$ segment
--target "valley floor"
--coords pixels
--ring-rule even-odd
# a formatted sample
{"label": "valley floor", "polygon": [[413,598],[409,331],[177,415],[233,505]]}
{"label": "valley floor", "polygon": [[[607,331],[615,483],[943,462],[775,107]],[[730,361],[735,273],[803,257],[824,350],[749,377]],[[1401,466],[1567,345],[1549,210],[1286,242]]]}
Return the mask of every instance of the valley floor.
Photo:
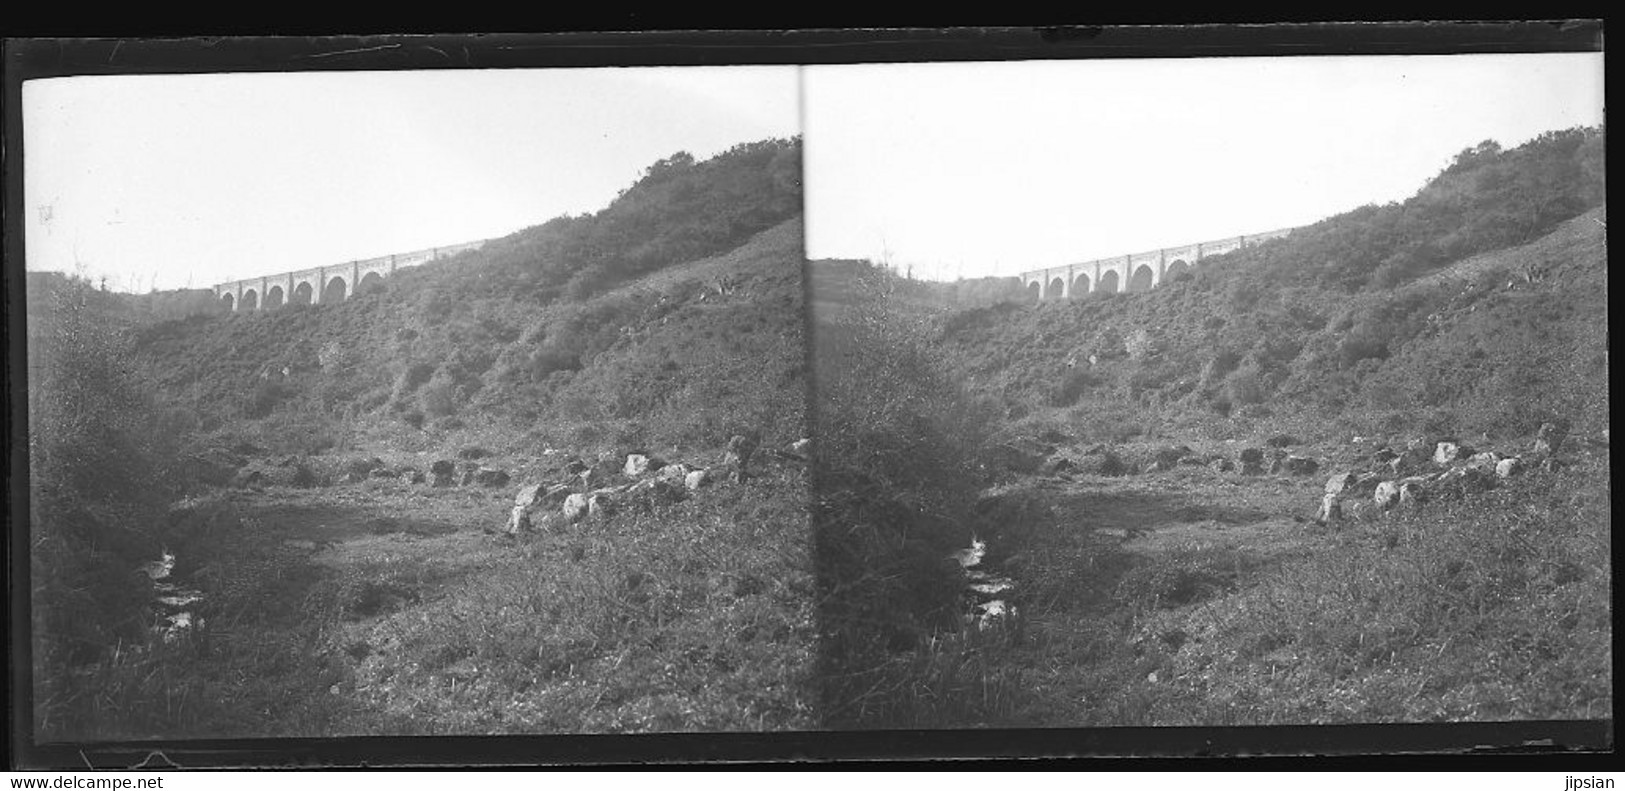
{"label": "valley floor", "polygon": [[933,647],[960,699],[938,713],[958,725],[1013,727],[1165,725],[1231,725],[1595,718],[1608,716],[1612,703],[1607,451],[1560,473],[1536,472],[1474,497],[1386,513],[1375,507],[1351,509],[1351,517],[1324,527],[1314,521],[1326,474],[1246,476],[1195,466],[1124,477],[1061,474],[1024,476],[990,495],[1026,504],[1038,519],[990,525],[982,570],[1016,580],[1016,618]]}
{"label": "valley floor", "polygon": [[223,490],[191,506],[214,514],[192,557],[177,547],[176,578],[205,592],[201,626],[183,640],[109,670],[99,685],[118,711],[103,709],[96,738],[205,738],[363,735],[612,733],[810,729],[815,724],[809,702],[813,630],[802,471],[785,463],[743,484],[719,484],[678,503],[513,536],[501,535],[515,488],[433,487],[391,479],[306,489]]}

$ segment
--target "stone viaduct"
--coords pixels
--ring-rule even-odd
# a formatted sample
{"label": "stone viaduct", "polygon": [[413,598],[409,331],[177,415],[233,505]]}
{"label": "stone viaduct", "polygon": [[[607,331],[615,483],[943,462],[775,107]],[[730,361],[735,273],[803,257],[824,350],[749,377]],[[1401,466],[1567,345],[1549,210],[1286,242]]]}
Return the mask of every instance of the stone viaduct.
{"label": "stone viaduct", "polygon": [[487,239],[396,254],[215,285],[213,290],[229,311],[270,309],[286,304],[323,304],[343,301],[353,295],[370,289],[400,268],[414,266],[461,252],[481,248]]}
{"label": "stone viaduct", "polygon": [[1019,277],[1033,301],[1067,299],[1092,293],[1138,292],[1148,290],[1190,270],[1204,258],[1284,237],[1295,228],[1277,230],[1179,246],[1109,258],[1024,272]]}

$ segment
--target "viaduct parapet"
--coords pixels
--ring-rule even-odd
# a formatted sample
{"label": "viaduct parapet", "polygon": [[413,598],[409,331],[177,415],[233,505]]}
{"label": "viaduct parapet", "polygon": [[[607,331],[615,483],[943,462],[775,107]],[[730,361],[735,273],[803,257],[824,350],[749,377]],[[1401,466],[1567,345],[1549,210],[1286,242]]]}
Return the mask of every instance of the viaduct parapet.
{"label": "viaduct parapet", "polygon": [[1287,236],[1297,228],[1287,228],[1227,238],[1024,272],[1019,276],[1030,297],[1037,301],[1069,299],[1095,293],[1135,292],[1146,291],[1192,269],[1205,258]]}
{"label": "viaduct parapet", "polygon": [[418,265],[462,252],[481,248],[488,240],[476,241],[300,270],[274,275],[219,284],[213,287],[217,297],[232,311],[271,309],[286,304],[321,304],[344,301],[354,295],[368,290],[399,269]]}

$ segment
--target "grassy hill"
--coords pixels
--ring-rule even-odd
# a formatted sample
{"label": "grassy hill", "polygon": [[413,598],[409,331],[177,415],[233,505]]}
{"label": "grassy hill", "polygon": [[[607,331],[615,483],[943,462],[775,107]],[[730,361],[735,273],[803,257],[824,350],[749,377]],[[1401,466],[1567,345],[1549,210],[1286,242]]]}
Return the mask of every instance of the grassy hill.
{"label": "grassy hill", "polygon": [[[598,215],[559,219],[488,243],[483,249],[395,274],[378,292],[333,305],[301,305],[263,312],[197,316],[143,327],[134,341],[172,405],[198,417],[202,431],[233,433],[265,446],[295,452],[354,439],[358,433],[410,444],[475,438],[514,450],[568,441],[692,446],[719,443],[748,422],[785,443],[801,435],[795,409],[772,399],[775,393],[799,393],[799,371],[743,364],[748,359],[799,359],[799,205],[797,144],[776,141],[740,147],[702,164],[680,157],[661,163]],[[724,406],[739,407],[730,418],[719,417]],[[770,400],[743,405],[758,395]]]}
{"label": "grassy hill", "polygon": [[1300,432],[1368,434],[1438,427],[1511,436],[1531,432],[1543,422],[1562,416],[1588,432],[1606,420],[1606,213],[1601,204],[1600,129],[1547,135],[1510,152],[1477,146],[1405,203],[1359,209],[1294,232],[1290,237],[1204,261],[1196,272],[1147,293],[1106,295],[1029,307],[1011,303],[965,311],[940,311],[941,344],[950,365],[983,392],[997,394],[1014,417],[1042,412],[1091,432],[1207,431],[1227,435],[1262,420]]}

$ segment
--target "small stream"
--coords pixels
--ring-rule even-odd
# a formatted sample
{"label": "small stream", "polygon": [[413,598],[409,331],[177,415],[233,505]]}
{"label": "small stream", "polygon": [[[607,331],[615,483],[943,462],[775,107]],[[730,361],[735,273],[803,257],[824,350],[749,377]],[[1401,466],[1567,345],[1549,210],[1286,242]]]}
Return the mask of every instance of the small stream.
{"label": "small stream", "polygon": [[143,564],[139,569],[152,581],[154,609],[160,620],[151,628],[166,643],[175,643],[184,637],[188,631],[201,624],[202,619],[196,619],[189,608],[203,600],[204,596],[200,591],[169,581],[176,561],[176,556],[165,549],[160,559]]}
{"label": "small stream", "polygon": [[1015,587],[1015,581],[982,564],[986,554],[986,542],[973,538],[971,546],[953,553],[948,557],[958,563],[966,575],[965,596],[966,611],[963,616],[966,627],[974,625],[980,632],[1000,626],[1015,612],[1015,608],[1005,598]]}

